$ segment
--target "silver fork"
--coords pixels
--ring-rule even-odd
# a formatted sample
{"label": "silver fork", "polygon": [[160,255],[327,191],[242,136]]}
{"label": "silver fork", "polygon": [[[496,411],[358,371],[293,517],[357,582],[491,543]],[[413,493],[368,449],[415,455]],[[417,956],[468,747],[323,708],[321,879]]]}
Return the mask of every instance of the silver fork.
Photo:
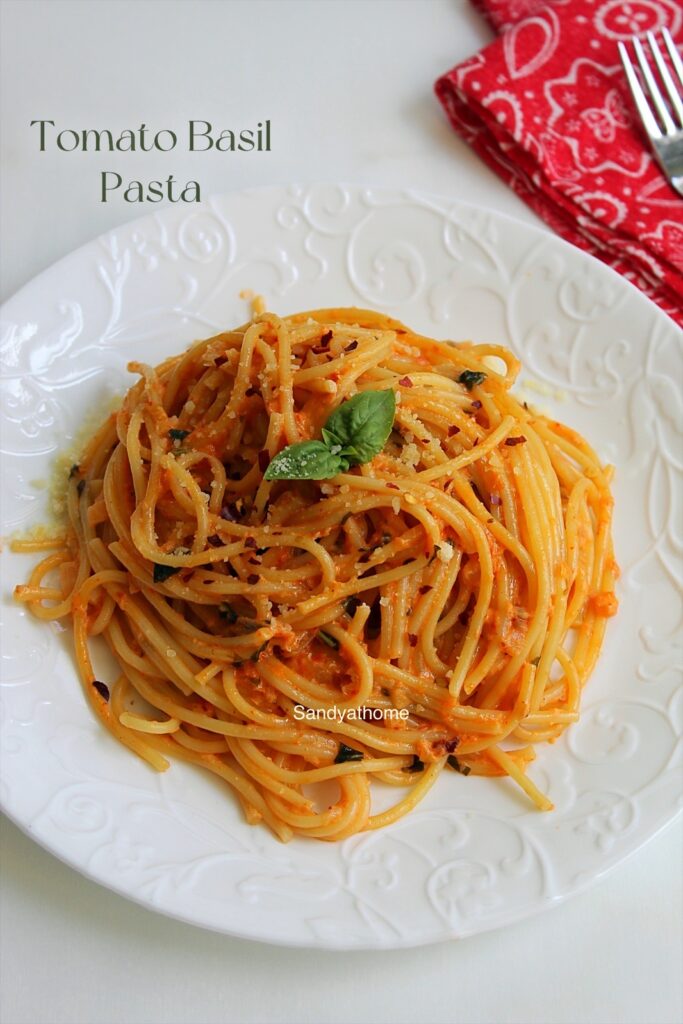
{"label": "silver fork", "polygon": [[[663,28],[661,34],[674,71],[674,76],[669,70],[657,40],[652,32],[646,33],[653,63],[657,70],[661,86],[658,82],[640,39],[636,36],[631,40],[648,98],[634,66],[626,46],[622,41],[617,44],[632,95],[642,123],[656,157],[665,175],[675,190],[683,197],[683,63],[668,28]],[[662,92],[662,85],[668,97],[668,104]]]}

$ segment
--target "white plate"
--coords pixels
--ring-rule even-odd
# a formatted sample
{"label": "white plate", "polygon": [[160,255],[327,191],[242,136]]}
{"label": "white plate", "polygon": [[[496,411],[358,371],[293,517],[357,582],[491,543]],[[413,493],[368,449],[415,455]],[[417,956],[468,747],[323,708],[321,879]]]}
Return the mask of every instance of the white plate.
{"label": "white plate", "polygon": [[619,617],[610,623],[600,663],[585,692],[581,720],[554,746],[542,747],[530,772],[558,809],[539,814],[508,781],[443,776],[416,812],[392,827],[334,845],[299,839],[283,846],[262,827],[247,827],[229,790],[199,771],[177,763],[159,776],[104,733],[84,705],[67,634],[37,622],[10,601],[11,586],[24,578],[33,560],[3,553],[2,656],[2,802],[7,813],[38,842],[89,877],[158,911],[234,935],[291,945],[344,948],[395,948],[462,936],[514,921],[578,890],[653,835],[677,811],[681,782],[679,755],[683,702],[677,693],[680,549],[681,497],[681,332],[621,277],[553,236],[488,211],[425,195],[336,186],[268,188],[219,197],[200,207],[173,208],[124,226],[64,259],[21,291],[3,310],[3,496],[5,533],[42,521],[45,495],[33,486],[88,413],[130,384],[125,362],[136,357],[155,363],[196,339],[246,320],[248,312],[239,290],[256,289],[278,313],[322,306],[353,304],[381,309],[436,337],[469,338],[508,344],[522,359],[530,396],[582,431],[617,468],[615,543],[622,572]]}

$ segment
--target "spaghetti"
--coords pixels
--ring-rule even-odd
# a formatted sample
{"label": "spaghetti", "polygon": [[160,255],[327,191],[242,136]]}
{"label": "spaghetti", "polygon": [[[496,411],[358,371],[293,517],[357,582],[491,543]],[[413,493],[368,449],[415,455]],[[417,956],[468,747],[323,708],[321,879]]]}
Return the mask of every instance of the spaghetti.
{"label": "spaghetti", "polygon": [[[247,325],[197,344],[155,368],[131,362],[140,379],[88,444],[68,483],[68,529],[14,595],[40,619],[71,618],[79,672],[91,707],[113,736],[160,771],[174,756],[204,767],[233,786],[250,823],[265,822],[282,841],[299,834],[333,841],[398,820],[422,799],[443,770],[512,778],[542,811],[553,807],[526,774],[538,742],[555,740],[578,717],[581,692],[600,651],[607,617],[616,611],[611,533],[610,473],[578,433],[529,409],[509,392],[520,366],[510,351],[496,346],[436,342],[376,312],[332,308],[286,317],[261,312]],[[325,479],[267,480],[269,465],[285,447],[318,438],[332,413],[361,392],[391,390],[396,398],[394,425],[380,452]],[[96,679],[87,641],[102,635],[120,666],[112,684]],[[379,781],[400,791],[390,809],[372,812],[371,793]],[[39,540],[14,543],[15,550],[38,550]]]}

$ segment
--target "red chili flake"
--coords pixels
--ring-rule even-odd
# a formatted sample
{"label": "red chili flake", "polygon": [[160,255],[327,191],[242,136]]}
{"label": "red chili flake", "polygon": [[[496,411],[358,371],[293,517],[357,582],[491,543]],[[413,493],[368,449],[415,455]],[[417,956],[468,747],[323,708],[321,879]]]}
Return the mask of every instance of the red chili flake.
{"label": "red chili flake", "polygon": [[418,592],[421,596],[429,592],[433,589],[433,585],[424,585],[419,588]]}
{"label": "red chili flake", "polygon": [[255,574],[250,574],[247,578],[246,582],[250,585],[255,585],[259,583],[260,579],[259,575]]}
{"label": "red chili flake", "polygon": [[459,433],[461,428],[457,426],[453,425],[448,428],[448,436],[450,437],[454,436]]}
{"label": "red chili flake", "polygon": [[261,450],[258,454],[258,460],[259,468],[262,472],[266,471],[270,463],[271,459],[269,452],[266,450]]}
{"label": "red chili flake", "polygon": [[314,354],[324,354],[327,352],[327,348],[322,346],[313,346],[310,351]]}
{"label": "red chili flake", "polygon": [[247,536],[244,541],[244,546],[248,548],[257,548],[257,543],[255,537]]}
{"label": "red chili flake", "polygon": [[413,388],[413,383],[410,377],[404,376],[403,378],[399,379],[398,384],[403,387],[409,388]]}
{"label": "red chili flake", "polygon": [[257,565],[261,565],[261,560],[257,556],[253,556],[248,559],[249,564]]}
{"label": "red chili flake", "polygon": [[427,445],[430,443],[430,439],[428,438],[422,438],[420,440],[423,445]]}
{"label": "red chili flake", "polygon": [[350,343],[344,349],[345,352],[350,352],[354,350],[358,347],[358,342],[359,341],[355,340]]}
{"label": "red chili flake", "polygon": [[491,492],[490,498],[490,502],[491,506],[500,506],[502,503],[502,498],[497,494]]}
{"label": "red chili flake", "polygon": [[399,490],[400,490],[399,486],[393,483],[390,482],[386,484],[386,485],[388,489]]}
{"label": "red chili flake", "polygon": [[507,437],[504,443],[508,446],[515,446],[521,444],[526,443],[526,436],[517,436],[515,437]]}
{"label": "red chili flake", "polygon": [[471,405],[471,409],[476,411],[482,408],[482,402],[479,400],[474,400]]}
{"label": "red chili flake", "polygon": [[93,680],[92,683],[93,686],[98,693],[105,701],[109,701],[110,697],[110,692],[108,686],[103,682],[99,680]]}
{"label": "red chili flake", "polygon": [[415,647],[416,647],[418,642],[418,638],[417,635],[413,634],[408,634],[408,638],[410,646],[414,648]]}
{"label": "red chili flake", "polygon": [[328,346],[333,337],[333,331],[329,330],[322,335],[320,339],[320,344],[325,348]]}
{"label": "red chili flake", "polygon": [[480,438],[475,438],[474,442],[473,443],[473,447],[474,447],[478,446]]}
{"label": "red chili flake", "polygon": [[435,753],[445,753],[452,754],[457,748],[459,744],[459,738],[456,737],[448,740],[442,739],[434,741],[433,746]]}

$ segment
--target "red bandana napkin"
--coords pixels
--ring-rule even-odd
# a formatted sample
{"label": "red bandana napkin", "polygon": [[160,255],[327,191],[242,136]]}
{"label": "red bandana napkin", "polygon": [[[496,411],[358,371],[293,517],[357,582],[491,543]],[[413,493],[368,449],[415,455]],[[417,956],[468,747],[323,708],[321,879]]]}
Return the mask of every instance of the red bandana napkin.
{"label": "red bandana napkin", "polygon": [[472,0],[501,35],[495,42],[439,79],[434,87],[455,129],[477,152],[558,234],[621,272],[683,326],[683,201],[667,182],[651,154],[638,123],[618,54],[617,42],[667,25],[679,47],[683,41],[683,4],[679,0]]}

